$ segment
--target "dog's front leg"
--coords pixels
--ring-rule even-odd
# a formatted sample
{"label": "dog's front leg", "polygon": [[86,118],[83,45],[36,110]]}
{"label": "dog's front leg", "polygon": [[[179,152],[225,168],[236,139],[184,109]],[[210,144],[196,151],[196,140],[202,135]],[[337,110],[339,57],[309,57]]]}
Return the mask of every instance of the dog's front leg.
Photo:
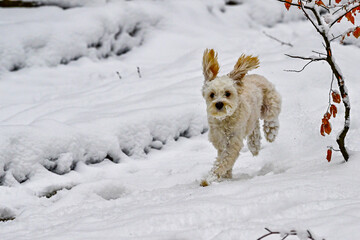
{"label": "dog's front leg", "polygon": [[227,144],[226,148],[219,154],[210,173],[214,175],[218,178],[222,178],[227,177],[227,176],[231,171],[234,164],[239,155],[240,150],[243,146],[243,141],[237,138],[233,137],[232,137]]}
{"label": "dog's front leg", "polygon": [[239,155],[239,153],[243,146],[243,140],[237,137],[233,136],[227,140],[225,146],[223,150],[218,150],[218,155],[215,162],[213,167],[210,172],[208,177],[204,180],[201,182],[201,186],[207,186],[212,182],[222,178],[227,178],[231,177],[232,172],[232,168],[235,162]]}

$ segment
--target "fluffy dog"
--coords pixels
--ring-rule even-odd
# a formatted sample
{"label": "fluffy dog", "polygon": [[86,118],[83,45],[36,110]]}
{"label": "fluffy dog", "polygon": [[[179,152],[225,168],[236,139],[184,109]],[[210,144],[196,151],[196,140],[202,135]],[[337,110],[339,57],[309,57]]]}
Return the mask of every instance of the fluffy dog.
{"label": "fluffy dog", "polygon": [[218,152],[216,160],[209,174],[205,179],[201,181],[201,186],[208,186],[211,182],[225,178],[232,178],[232,168],[243,146],[243,140],[247,137],[247,145],[253,156],[258,155],[261,146],[260,119],[264,120],[263,128],[266,141],[273,142],[278,132],[279,126],[278,116],[281,110],[281,96],[275,89],[272,83],[262,76],[254,74],[252,75],[247,75],[248,71],[259,67],[259,61],[257,57],[241,55],[230,74],[218,77],[219,65],[217,59],[217,53],[212,49],[205,49],[203,57],[203,73],[205,80],[202,90],[203,97],[206,101],[209,127],[209,139],[217,150]]}

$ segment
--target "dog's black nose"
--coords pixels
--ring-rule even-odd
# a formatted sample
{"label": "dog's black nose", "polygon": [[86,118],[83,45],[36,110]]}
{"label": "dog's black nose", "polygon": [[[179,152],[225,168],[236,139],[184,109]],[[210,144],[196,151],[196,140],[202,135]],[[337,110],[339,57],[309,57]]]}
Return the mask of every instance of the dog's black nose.
{"label": "dog's black nose", "polygon": [[224,105],[223,102],[217,102],[215,105],[218,110],[221,110],[222,109]]}

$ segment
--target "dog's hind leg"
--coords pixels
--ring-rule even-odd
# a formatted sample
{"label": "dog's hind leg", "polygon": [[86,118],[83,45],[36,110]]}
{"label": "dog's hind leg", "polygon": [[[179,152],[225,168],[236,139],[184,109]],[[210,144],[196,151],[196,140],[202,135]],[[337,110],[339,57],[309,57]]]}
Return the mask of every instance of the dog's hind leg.
{"label": "dog's hind leg", "polygon": [[261,110],[261,118],[264,119],[264,123],[263,128],[265,137],[267,141],[272,142],[274,141],[278,133],[279,127],[279,122],[278,117],[280,113],[281,109],[281,98],[280,94],[275,90],[275,88],[271,85],[264,89],[264,95],[263,104]]}
{"label": "dog's hind leg", "polygon": [[247,144],[248,148],[252,154],[253,156],[257,156],[260,150],[261,144],[261,137],[259,119],[256,123],[255,127],[251,134],[247,136]]}
{"label": "dog's hind leg", "polygon": [[279,123],[278,119],[274,119],[276,120],[269,120],[271,121],[264,120],[264,123],[263,128],[265,137],[268,142],[273,142],[275,139],[278,133],[279,127]]}

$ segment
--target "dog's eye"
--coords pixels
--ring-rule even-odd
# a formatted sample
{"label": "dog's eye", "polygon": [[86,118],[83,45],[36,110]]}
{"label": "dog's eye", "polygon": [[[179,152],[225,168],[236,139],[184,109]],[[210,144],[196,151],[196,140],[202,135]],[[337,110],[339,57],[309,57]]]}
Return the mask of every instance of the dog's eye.
{"label": "dog's eye", "polygon": [[232,94],[228,91],[226,91],[225,94],[226,97],[230,97],[231,95]]}
{"label": "dog's eye", "polygon": [[211,97],[209,98],[214,98],[215,94],[213,93],[212,92],[209,96]]}

